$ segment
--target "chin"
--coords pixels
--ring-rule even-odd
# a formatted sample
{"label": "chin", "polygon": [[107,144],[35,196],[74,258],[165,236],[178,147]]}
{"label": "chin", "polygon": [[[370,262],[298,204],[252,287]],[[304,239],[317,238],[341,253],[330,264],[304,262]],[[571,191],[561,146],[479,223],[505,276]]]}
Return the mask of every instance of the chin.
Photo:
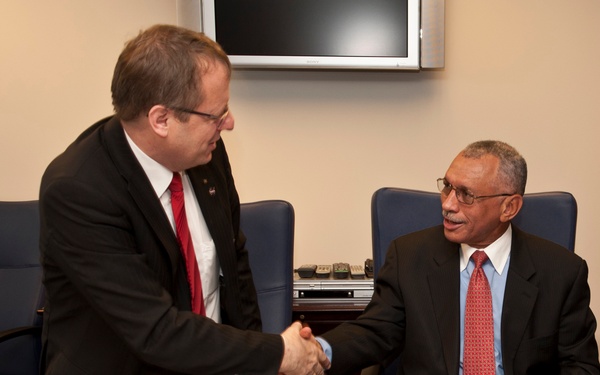
{"label": "chin", "polygon": [[208,163],[212,160],[212,153],[209,153],[209,154],[202,157],[200,165],[204,165]]}
{"label": "chin", "polygon": [[444,234],[447,240],[454,243],[462,243],[464,242],[461,236],[457,235],[457,233],[444,229]]}

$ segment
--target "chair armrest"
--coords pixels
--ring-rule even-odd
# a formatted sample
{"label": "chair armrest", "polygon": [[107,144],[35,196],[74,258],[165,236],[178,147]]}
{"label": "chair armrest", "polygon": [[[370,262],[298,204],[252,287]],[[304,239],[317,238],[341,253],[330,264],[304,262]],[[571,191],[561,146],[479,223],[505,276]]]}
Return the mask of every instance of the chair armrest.
{"label": "chair armrest", "polygon": [[32,335],[36,336],[41,334],[41,326],[25,326],[2,331],[0,333],[0,343],[8,340],[14,338],[27,335]]}

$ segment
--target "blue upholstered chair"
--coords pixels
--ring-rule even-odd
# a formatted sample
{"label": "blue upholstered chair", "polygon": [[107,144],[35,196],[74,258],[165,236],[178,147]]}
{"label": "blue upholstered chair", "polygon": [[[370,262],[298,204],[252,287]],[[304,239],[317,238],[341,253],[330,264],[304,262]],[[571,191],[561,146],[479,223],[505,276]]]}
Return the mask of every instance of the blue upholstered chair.
{"label": "blue upholstered chair", "polygon": [[[442,224],[440,193],[427,192],[423,191],[398,188],[381,188],[374,193],[371,204],[371,216],[374,271],[376,276],[378,271],[383,264],[388,247],[392,240],[402,235],[437,225]],[[544,192],[538,193],[525,194],[523,207],[513,221],[514,225],[525,231],[550,240],[574,252],[577,216],[577,204],[575,198],[568,192]],[[396,374],[397,362],[385,369],[384,374]]]}
{"label": "blue upholstered chair", "polygon": [[241,204],[241,219],[240,226],[247,239],[246,247],[249,253],[249,259],[257,292],[264,332],[273,333],[280,333],[292,322],[293,268],[294,231],[295,219],[294,209],[290,203],[279,200],[268,200]]}
{"label": "blue upholstered chair", "polygon": [[37,201],[24,201],[22,202],[0,202],[0,374],[37,374],[39,370],[39,357],[41,346],[40,340],[42,317],[38,310],[42,308],[44,296],[42,282],[42,270],[39,259],[39,218]]}

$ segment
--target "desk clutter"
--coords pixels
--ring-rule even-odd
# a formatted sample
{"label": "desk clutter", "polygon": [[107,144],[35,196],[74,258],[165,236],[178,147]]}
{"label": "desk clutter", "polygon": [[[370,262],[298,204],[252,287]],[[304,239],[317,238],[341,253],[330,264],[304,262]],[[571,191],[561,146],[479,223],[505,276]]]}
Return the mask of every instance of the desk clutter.
{"label": "desk clutter", "polygon": [[294,305],[305,304],[349,304],[365,305],[369,302],[373,292],[374,284],[372,274],[372,263],[368,260],[364,262],[367,267],[361,265],[350,265],[347,263],[336,263],[329,265],[305,264],[295,270],[293,292],[293,301]]}

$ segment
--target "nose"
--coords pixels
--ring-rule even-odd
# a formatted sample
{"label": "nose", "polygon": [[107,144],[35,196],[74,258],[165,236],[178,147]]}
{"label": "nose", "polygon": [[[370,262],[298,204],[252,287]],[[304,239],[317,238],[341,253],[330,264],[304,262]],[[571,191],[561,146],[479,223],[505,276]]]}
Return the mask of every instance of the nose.
{"label": "nose", "polygon": [[231,111],[229,111],[227,116],[224,118],[222,123],[219,129],[220,131],[225,130],[226,130],[230,131],[234,129],[235,121],[234,117]]}
{"label": "nose", "polygon": [[456,196],[456,192],[453,188],[448,195],[441,194],[441,197],[440,197],[442,205],[442,209],[446,211],[456,211],[456,209],[458,205],[458,201]]}

